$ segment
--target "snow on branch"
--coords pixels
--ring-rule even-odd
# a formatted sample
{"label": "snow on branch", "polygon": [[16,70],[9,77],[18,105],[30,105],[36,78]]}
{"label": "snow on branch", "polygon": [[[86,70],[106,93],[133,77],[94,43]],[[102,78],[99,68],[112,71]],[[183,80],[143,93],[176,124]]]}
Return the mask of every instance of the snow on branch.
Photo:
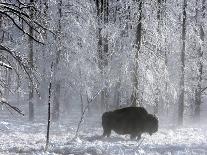
{"label": "snow on branch", "polygon": [[7,67],[5,68],[11,69],[13,68],[9,65],[1,61],[0,62],[0,66]]}
{"label": "snow on branch", "polygon": [[[54,34],[54,32],[46,28],[44,25],[39,22],[38,23],[38,18],[44,17],[39,14],[41,14],[41,11],[37,9],[35,5],[32,3],[24,3],[18,0],[17,1],[17,3],[13,2],[12,2],[0,1],[0,14],[10,20],[18,29],[31,38],[36,42],[40,44],[44,44],[43,40],[39,40],[41,39],[36,36],[41,36],[42,31],[48,31]],[[38,35],[31,35],[22,23],[23,23],[32,29]],[[40,16],[38,16],[31,18],[31,11],[35,13],[33,14],[37,14]],[[19,22],[20,19],[23,22]]]}
{"label": "snow on branch", "polygon": [[[15,52],[16,51],[13,51],[6,47],[0,44],[0,50],[4,51],[11,55],[16,61],[23,70],[27,75],[32,84],[33,84],[33,80],[30,74],[29,75],[28,67],[23,63],[21,59]],[[36,81],[38,84],[39,86],[39,83],[36,77],[35,76],[34,74],[33,76],[36,80]],[[39,95],[39,94],[38,90],[34,87],[36,91],[37,94]]]}

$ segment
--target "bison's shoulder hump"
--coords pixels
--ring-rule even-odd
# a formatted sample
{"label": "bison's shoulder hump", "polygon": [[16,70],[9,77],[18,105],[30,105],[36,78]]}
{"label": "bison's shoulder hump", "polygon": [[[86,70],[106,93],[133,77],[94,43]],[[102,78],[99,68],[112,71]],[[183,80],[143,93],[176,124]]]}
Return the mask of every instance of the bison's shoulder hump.
{"label": "bison's shoulder hump", "polygon": [[127,108],[118,109],[113,111],[114,114],[120,114],[124,115],[131,114],[143,115],[147,115],[148,113],[145,108],[141,107],[125,107]]}
{"label": "bison's shoulder hump", "polygon": [[144,107],[136,107],[136,110],[141,113],[144,114],[148,114],[148,113]]}

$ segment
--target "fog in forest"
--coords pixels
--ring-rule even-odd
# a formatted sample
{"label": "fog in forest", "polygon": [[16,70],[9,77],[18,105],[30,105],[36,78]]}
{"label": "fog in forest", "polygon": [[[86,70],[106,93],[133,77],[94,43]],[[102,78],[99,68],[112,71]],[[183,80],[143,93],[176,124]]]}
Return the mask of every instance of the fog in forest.
{"label": "fog in forest", "polygon": [[41,155],[125,155],[155,155],[168,154],[203,155],[207,154],[207,76],[207,0],[153,0],[39,0],[0,0],[0,139],[0,154],[5,155],[21,154],[26,155],[34,154]]}

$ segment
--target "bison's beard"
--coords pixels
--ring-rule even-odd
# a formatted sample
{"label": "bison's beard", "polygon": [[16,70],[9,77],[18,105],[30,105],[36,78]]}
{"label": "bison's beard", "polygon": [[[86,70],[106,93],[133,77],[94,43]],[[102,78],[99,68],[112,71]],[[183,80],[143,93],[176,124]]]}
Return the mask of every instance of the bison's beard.
{"label": "bison's beard", "polygon": [[149,113],[147,117],[146,118],[145,123],[144,127],[145,125],[144,129],[145,131],[143,132],[146,132],[150,134],[151,135],[156,132],[158,131],[158,119],[154,116],[150,114]]}

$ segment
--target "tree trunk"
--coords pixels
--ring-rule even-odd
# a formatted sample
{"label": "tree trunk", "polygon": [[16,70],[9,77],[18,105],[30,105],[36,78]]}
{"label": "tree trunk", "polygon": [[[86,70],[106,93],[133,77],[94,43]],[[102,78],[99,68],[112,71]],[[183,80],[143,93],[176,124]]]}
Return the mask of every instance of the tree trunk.
{"label": "tree trunk", "polygon": [[[46,70],[46,65],[47,55],[48,49],[47,51],[48,46],[46,45],[48,45],[47,41],[48,39],[47,32],[48,31],[44,30],[42,35],[44,40],[45,46],[44,44],[41,51],[42,51],[41,67],[42,69],[41,79],[42,78],[40,89],[40,94],[41,98],[39,102],[42,103],[46,102],[47,91],[46,87],[47,89],[46,73],[47,75]],[[43,13],[45,17],[44,21],[43,19],[43,24],[45,28],[48,28],[48,26],[46,21],[48,20],[48,0],[43,0],[43,4],[42,5],[44,6]]]}
{"label": "tree trunk", "polygon": [[0,15],[0,33],[1,31],[0,35],[1,39],[0,37],[0,43],[2,43],[4,39],[3,25],[3,18],[1,14]]}
{"label": "tree trunk", "polygon": [[[109,56],[108,49],[108,39],[107,34],[104,38],[101,34],[102,29],[103,25],[101,24],[105,24],[104,25],[108,23],[108,17],[109,13],[108,10],[109,4],[108,0],[95,0],[96,4],[97,11],[98,25],[98,60],[99,69],[101,70],[102,77],[103,83],[105,80],[105,76],[104,69],[108,64],[108,54]],[[100,96],[102,111],[105,107],[106,109],[106,98],[107,88],[104,88],[101,93],[101,98]]]}
{"label": "tree trunk", "polygon": [[[17,106],[20,106],[20,89],[19,91],[20,87],[20,83],[21,85],[20,81],[20,77],[18,75],[16,78],[17,86],[16,91],[17,89]],[[17,66],[17,71],[19,71],[19,66]]]}
{"label": "tree trunk", "polygon": [[196,89],[195,92],[195,105],[194,114],[194,118],[196,121],[197,122],[201,121],[200,120],[200,112],[201,98],[202,94],[201,93],[201,86],[202,85],[198,84]]}
{"label": "tree trunk", "polygon": [[[162,46],[161,42],[162,38],[161,39],[162,35],[161,33],[162,33],[161,29],[162,23],[163,18],[162,20],[162,8],[164,1],[162,0],[157,0],[157,19],[158,23],[157,32],[159,36],[158,38],[157,45],[157,49],[160,53],[164,51],[162,51]],[[156,88],[154,94],[155,98],[154,99],[154,104],[153,106],[154,114],[158,114],[159,106],[158,108],[159,100],[159,94],[160,96],[159,86],[157,85],[158,81],[157,77],[156,79],[156,84],[155,82]]]}
{"label": "tree trunk", "polygon": [[79,69],[79,77],[81,82],[79,83],[81,84],[80,89],[80,93],[81,107],[81,114],[83,114],[84,110],[84,103],[83,90],[83,84],[82,79],[83,81],[82,77],[81,66]]}
{"label": "tree trunk", "polygon": [[133,76],[133,91],[131,95],[131,105],[134,106],[142,106],[141,95],[140,91],[142,91],[139,88],[139,61],[138,63],[139,59],[139,54],[141,47],[142,30],[142,2],[143,4],[142,0],[140,0],[139,6],[139,10],[138,10],[140,14],[139,16],[138,23],[136,31],[136,39],[135,43],[136,49],[135,58],[135,62]]}
{"label": "tree trunk", "polygon": [[58,121],[59,120],[59,116],[60,104],[60,91],[61,85],[60,87],[60,82],[56,82],[58,83],[55,83],[55,87],[54,94],[55,92],[54,97],[54,102],[53,109],[52,118],[54,121]]}
{"label": "tree trunk", "polygon": [[53,71],[53,64],[52,62],[51,66],[50,70],[51,69],[50,73],[51,71],[50,75],[51,73],[50,77],[50,81],[48,91],[48,118],[47,123],[48,121],[47,126],[47,130],[46,141],[46,145],[45,150],[47,150],[49,145],[49,141],[50,129],[51,115],[51,111],[50,113],[51,109],[51,93],[52,85]]}
{"label": "tree trunk", "polygon": [[182,48],[180,57],[181,61],[181,69],[180,86],[180,90],[178,104],[178,125],[183,125],[183,118],[184,110],[184,106],[185,86],[184,80],[186,79],[184,79],[185,71],[184,73],[185,69],[185,52],[186,42],[185,44],[186,38],[186,12],[187,2],[188,1],[184,0],[183,5],[183,13],[182,30]]}
{"label": "tree trunk", "polygon": [[[162,102],[163,109],[165,107],[166,108],[166,112],[167,116],[168,116],[170,104],[169,100],[169,96],[168,92],[169,84],[167,80],[165,82],[165,102],[166,103]],[[165,66],[167,69],[168,71],[168,55],[166,47],[165,48],[164,52],[165,50]],[[165,39],[165,44],[167,41],[165,37]]]}
{"label": "tree trunk", "polygon": [[[197,6],[196,15],[196,22],[199,27],[199,34],[201,42],[201,44],[198,49],[198,69],[197,84],[195,92],[195,101],[194,118],[196,122],[199,122],[200,120],[200,106],[202,102],[201,97],[202,99],[202,86],[201,86],[203,78],[202,79],[203,73],[203,62],[202,64],[203,53],[202,48],[204,40],[204,32],[201,21],[198,20],[200,19],[199,17],[198,10],[199,6]],[[204,20],[205,16],[204,12],[205,10],[205,0],[203,0],[202,3],[201,19],[203,18]]]}
{"label": "tree trunk", "polygon": [[[168,116],[170,104],[169,97],[169,91],[168,93],[169,83],[167,79],[165,82],[165,100],[161,100],[165,102],[162,103],[163,108],[166,108],[166,112],[167,116]],[[168,69],[168,52],[166,44],[167,44],[167,34],[165,34],[164,43],[164,49],[165,65],[167,71]],[[166,20],[167,19],[166,16],[167,13],[165,12],[163,12],[163,18]],[[166,7],[166,0],[162,1],[164,2],[164,6]],[[163,21],[164,23],[167,21]]]}
{"label": "tree trunk", "polygon": [[157,11],[157,18],[159,22],[161,19],[161,10],[162,0],[157,0],[157,6],[158,4]]}
{"label": "tree trunk", "polygon": [[58,121],[59,119],[60,103],[60,97],[61,83],[59,79],[58,79],[59,77],[57,76],[59,61],[60,63],[60,55],[62,51],[61,50],[62,46],[61,37],[62,26],[61,28],[62,11],[62,0],[59,0],[58,5],[58,19],[59,17],[58,22],[58,30],[56,39],[57,47],[56,56],[56,60],[54,66],[54,70],[55,84],[54,89],[55,87],[54,94],[54,100],[53,105],[54,103],[52,117],[54,121]]}
{"label": "tree trunk", "polygon": [[[11,70],[10,70],[6,68],[5,69],[5,81],[6,81],[5,85],[6,83],[5,88],[4,96],[7,98],[9,97],[9,93],[11,90]],[[8,56],[4,59],[7,59],[5,60],[11,62],[11,60],[9,56]]]}
{"label": "tree trunk", "polygon": [[115,104],[115,105],[118,110],[120,103],[120,98],[121,96],[120,91],[121,81],[120,80],[116,83],[114,95],[114,99],[113,104]]}
{"label": "tree trunk", "polygon": [[[33,51],[34,49],[33,45],[33,41],[32,37],[29,37],[29,57],[28,55],[29,59],[29,75],[31,78],[31,80],[29,82],[29,120],[32,121],[34,120],[34,105],[33,101],[34,95],[34,91],[32,78],[33,64],[33,53],[34,55]],[[33,15],[34,17],[33,10],[31,7],[30,14],[30,19],[33,20]],[[33,36],[33,28],[31,27],[29,27],[29,35],[32,36]],[[30,2],[33,6],[34,1],[32,0],[30,0]]]}
{"label": "tree trunk", "polygon": [[166,0],[157,0],[157,6],[158,4],[157,11],[157,17],[158,21],[162,20],[162,11],[163,3],[165,5],[166,4]]}

